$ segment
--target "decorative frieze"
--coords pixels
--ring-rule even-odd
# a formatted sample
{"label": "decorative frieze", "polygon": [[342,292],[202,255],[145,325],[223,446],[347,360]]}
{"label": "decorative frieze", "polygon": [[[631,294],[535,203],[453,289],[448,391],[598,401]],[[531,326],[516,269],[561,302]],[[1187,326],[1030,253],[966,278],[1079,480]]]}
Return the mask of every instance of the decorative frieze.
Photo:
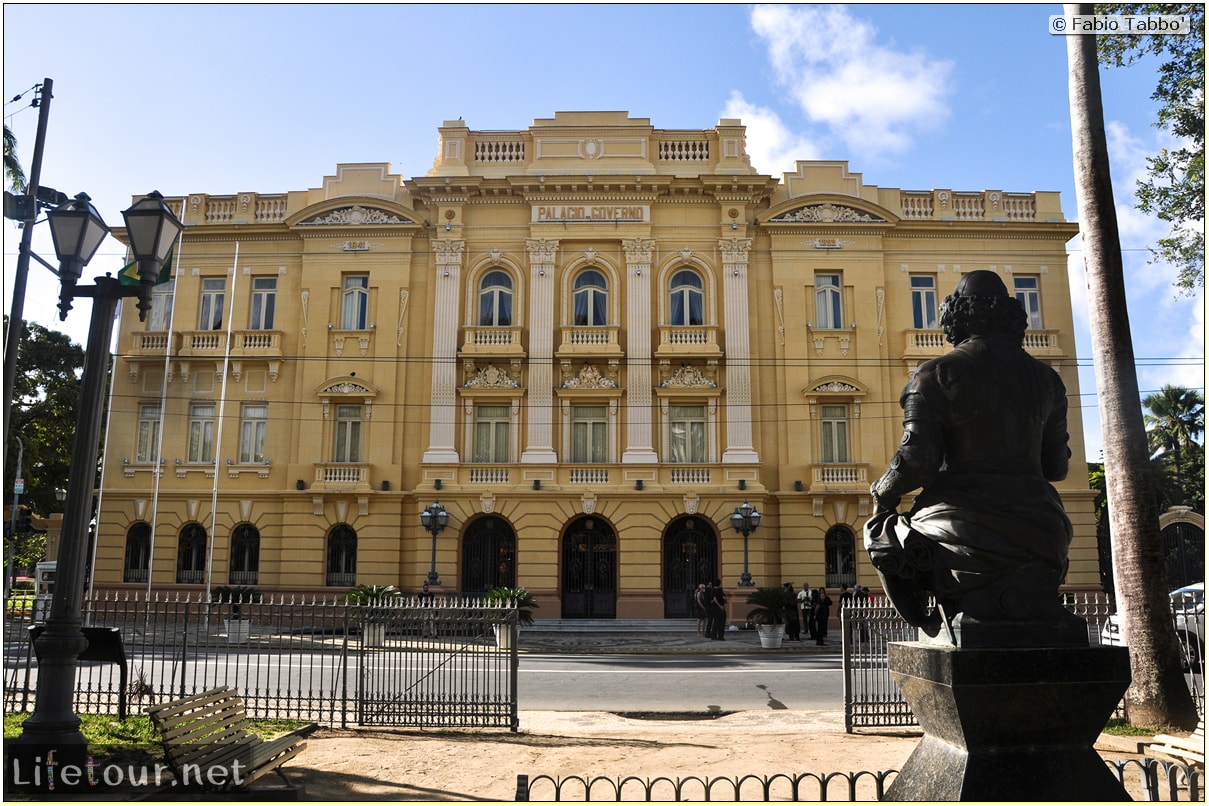
{"label": "decorative frieze", "polygon": [[345,208],[341,208],[299,223],[299,226],[352,226],[386,224],[409,224],[414,223],[380,209],[363,207],[359,205],[353,205]]}
{"label": "decorative frieze", "polygon": [[852,207],[827,203],[808,205],[770,219],[771,223],[794,223],[798,222],[817,223],[836,223],[885,222],[884,218],[876,217]]}

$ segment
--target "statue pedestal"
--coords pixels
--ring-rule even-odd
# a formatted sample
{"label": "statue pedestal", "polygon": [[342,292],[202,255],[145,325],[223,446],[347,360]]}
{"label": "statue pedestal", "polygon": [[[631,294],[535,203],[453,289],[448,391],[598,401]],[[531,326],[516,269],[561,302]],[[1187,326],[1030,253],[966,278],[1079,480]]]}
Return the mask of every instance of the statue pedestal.
{"label": "statue pedestal", "polygon": [[889,669],[926,734],[886,793],[886,801],[1129,801],[1128,795],[1093,745],[1131,680],[1128,652],[1124,647],[1085,647],[977,649],[932,646],[912,642],[889,645]]}

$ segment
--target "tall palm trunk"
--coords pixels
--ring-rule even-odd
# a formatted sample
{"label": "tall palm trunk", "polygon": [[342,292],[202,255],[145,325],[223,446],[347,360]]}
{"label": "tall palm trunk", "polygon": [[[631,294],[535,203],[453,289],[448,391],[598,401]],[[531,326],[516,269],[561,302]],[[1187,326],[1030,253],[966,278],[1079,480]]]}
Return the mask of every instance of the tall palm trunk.
{"label": "tall palm trunk", "polygon": [[[1192,728],[1198,715],[1182,673],[1179,649],[1171,617],[1156,501],[1145,481],[1149,455],[1131,340],[1118,230],[1111,185],[1095,41],[1093,35],[1068,35],[1067,39],[1075,182],[1088,290],[1089,316],[1104,443],[1105,470],[1117,607],[1123,617],[1133,676],[1125,698],[1130,722],[1146,727],[1177,726]],[[1092,5],[1066,4],[1065,15],[1094,15]]]}

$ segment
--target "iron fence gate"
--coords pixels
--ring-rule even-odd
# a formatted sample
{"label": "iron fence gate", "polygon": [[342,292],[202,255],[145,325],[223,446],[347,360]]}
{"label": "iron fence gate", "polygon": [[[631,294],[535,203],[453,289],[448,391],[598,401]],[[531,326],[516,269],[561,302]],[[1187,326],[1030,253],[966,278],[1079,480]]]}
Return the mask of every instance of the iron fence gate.
{"label": "iron fence gate", "polygon": [[888,643],[896,641],[914,641],[917,637],[917,630],[900,617],[890,601],[882,597],[872,597],[866,602],[855,602],[842,608],[840,612],[842,643],[844,710],[845,730],[850,733],[858,727],[914,726],[918,722],[893,679],[888,666]]}
{"label": "iron fence gate", "polygon": [[365,608],[358,667],[357,723],[368,726],[449,727],[506,727],[516,732],[519,726],[517,699],[517,610],[464,602],[456,606]]}
{"label": "iron fence gate", "polygon": [[[515,625],[518,611],[472,599],[437,599],[428,607],[415,598],[378,608],[348,605],[340,598],[267,597],[263,602],[241,605],[238,619],[225,607],[192,597],[158,595],[108,595],[84,600],[85,626],[117,628],[122,638],[123,662],[79,661],[73,707],[77,713],[118,713],[124,702],[129,713],[139,713],[149,705],[199,693],[218,686],[233,686],[240,694],[251,718],[294,719],[344,727],[363,718],[373,725],[464,727],[517,726],[516,644],[504,651],[495,647],[494,624]],[[31,640],[32,608],[11,608],[4,624],[4,712],[31,711],[35,703],[38,666]]]}

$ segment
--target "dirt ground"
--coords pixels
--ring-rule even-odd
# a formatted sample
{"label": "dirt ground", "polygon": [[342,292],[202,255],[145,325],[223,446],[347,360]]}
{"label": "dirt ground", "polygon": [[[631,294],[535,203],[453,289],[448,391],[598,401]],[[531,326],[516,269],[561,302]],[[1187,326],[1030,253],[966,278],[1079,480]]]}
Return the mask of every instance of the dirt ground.
{"label": "dirt ground", "polygon": [[[840,711],[747,711],[709,719],[642,719],[597,712],[522,712],[519,733],[502,730],[413,730],[383,731],[323,729],[310,738],[307,749],[286,767],[291,781],[306,787],[302,799],[310,801],[513,801],[517,774],[527,774],[532,782],[532,800],[553,800],[554,792],[548,783],[533,780],[540,776],[671,778],[879,771],[901,768],[920,739],[919,731],[884,729],[847,734]],[[1097,748],[1104,758],[1137,758],[1137,741],[1103,737]],[[831,783],[830,800],[849,800],[846,783]],[[858,799],[874,800],[871,781],[864,778]],[[818,783],[802,797],[819,800]],[[583,800],[580,793],[566,792],[566,799]],[[730,800],[718,792],[713,800]]]}

